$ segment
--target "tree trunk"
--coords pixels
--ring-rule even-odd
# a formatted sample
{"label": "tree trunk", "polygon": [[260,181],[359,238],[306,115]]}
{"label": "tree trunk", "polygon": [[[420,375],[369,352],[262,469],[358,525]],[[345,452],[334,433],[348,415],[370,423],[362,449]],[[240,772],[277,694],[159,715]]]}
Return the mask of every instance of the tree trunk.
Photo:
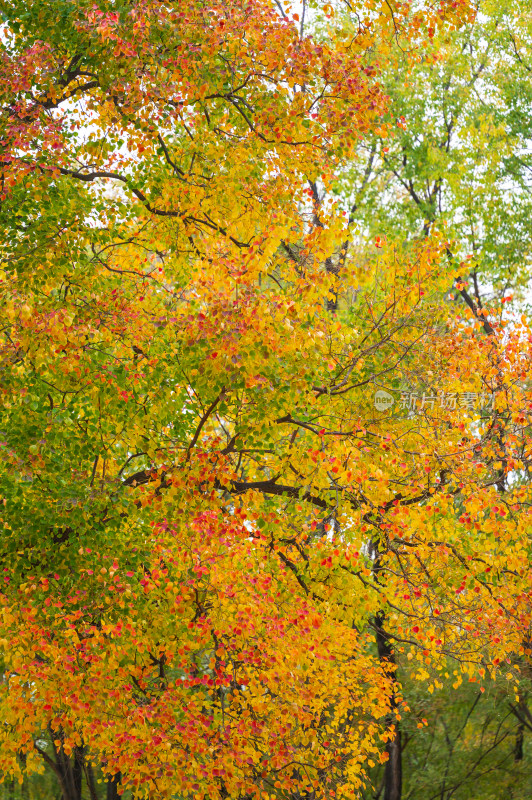
{"label": "tree trunk", "polygon": [[86,761],[84,766],[85,770],[86,780],[89,793],[91,800],[98,800],[98,793],[96,788],[96,784],[92,767],[90,763]]}
{"label": "tree trunk", "polygon": [[84,762],[83,747],[75,747],[70,755],[66,754],[62,744],[63,738],[61,731],[56,732],[49,726],[50,739],[54,758],[35,742],[35,747],[44,760],[57,776],[61,788],[62,800],[82,800],[82,785]]}
{"label": "tree trunk", "polygon": [[524,729],[524,723],[519,719],[516,733],[516,737],[514,749],[514,761],[518,762],[523,760]]}
{"label": "tree trunk", "polygon": [[62,747],[57,750],[57,764],[61,774],[61,786],[63,794],[63,800],[82,800],[83,755],[79,748],[74,749],[72,756],[67,756]]}
{"label": "tree trunk", "polygon": [[106,800],[119,800],[118,788],[121,782],[121,773],[118,773],[112,777],[108,779],[107,783],[107,787]]}
{"label": "tree trunk", "polygon": [[[401,732],[398,721],[394,717],[394,712],[397,708],[396,693],[392,691],[391,698],[391,712],[387,719],[387,723],[394,726],[393,738],[389,740],[386,746],[388,757],[385,768],[384,783],[384,800],[401,800],[402,790],[402,753]],[[379,612],[375,618],[376,637],[379,659],[386,670],[395,680],[395,658],[389,637],[384,628],[385,616],[383,612]]]}

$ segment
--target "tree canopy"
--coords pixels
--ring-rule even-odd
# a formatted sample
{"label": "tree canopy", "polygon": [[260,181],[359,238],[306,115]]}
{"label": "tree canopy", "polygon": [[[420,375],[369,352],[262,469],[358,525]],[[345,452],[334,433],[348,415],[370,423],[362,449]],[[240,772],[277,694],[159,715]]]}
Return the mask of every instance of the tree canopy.
{"label": "tree canopy", "polygon": [[[204,1],[2,0],[0,155],[0,500],[1,506],[0,771],[11,797],[32,785],[67,800],[108,798],[278,800],[378,797],[401,800],[405,742],[418,732],[445,730],[448,762],[469,721],[485,732],[466,740],[474,765],[510,735],[490,728],[494,702],[505,703],[522,742],[532,725],[525,695],[530,666],[531,405],[529,388],[532,336],[525,305],[507,304],[511,287],[522,300],[528,267],[529,15],[515,0],[477,9],[464,0],[316,4],[294,8],[267,0]],[[467,722],[453,729],[441,706],[444,691]],[[463,783],[446,770],[441,797]]]}

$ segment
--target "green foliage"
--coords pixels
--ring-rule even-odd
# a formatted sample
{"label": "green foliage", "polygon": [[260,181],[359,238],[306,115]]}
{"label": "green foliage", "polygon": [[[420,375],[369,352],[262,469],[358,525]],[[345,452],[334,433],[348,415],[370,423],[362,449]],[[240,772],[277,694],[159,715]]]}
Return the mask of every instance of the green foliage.
{"label": "green foliage", "polygon": [[532,134],[529,110],[531,97],[532,33],[528,3],[508,0],[480,2],[475,23],[437,37],[413,65],[400,55],[382,76],[385,89],[391,98],[390,136],[365,137],[351,171],[340,176],[336,189],[348,202],[358,232],[371,237],[385,233],[393,242],[423,236],[436,227],[445,231],[456,256],[472,258],[468,268],[474,271],[482,294],[491,289],[502,295],[507,288],[524,289],[528,283],[531,244],[529,220],[532,214],[530,179],[532,168],[530,145]]}

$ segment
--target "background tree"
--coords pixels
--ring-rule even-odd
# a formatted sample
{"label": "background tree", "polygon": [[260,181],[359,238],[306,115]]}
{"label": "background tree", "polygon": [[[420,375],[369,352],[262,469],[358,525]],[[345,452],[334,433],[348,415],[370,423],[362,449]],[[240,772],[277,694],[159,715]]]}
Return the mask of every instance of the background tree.
{"label": "background tree", "polygon": [[496,295],[500,299],[513,290],[521,295],[528,282],[530,246],[530,121],[528,113],[530,86],[530,22],[527,5],[519,2],[492,3],[488,1],[479,3],[475,21],[455,31],[435,36],[414,63],[404,58],[378,75],[392,100],[394,136],[365,136],[352,169],[341,174],[337,189],[352,204],[354,217],[362,234],[372,236],[385,234],[397,241],[427,234],[434,226],[444,226],[455,256],[461,260],[469,256],[470,294],[477,305]]}
{"label": "background tree", "polygon": [[[528,8],[518,3],[499,4],[481,3],[475,23],[444,37],[435,35],[431,54],[425,52],[414,68],[404,61],[402,69],[395,64],[384,84],[394,99],[397,127],[395,136],[378,136],[364,142],[351,171],[343,173],[335,189],[348,201],[352,222],[364,239],[386,232],[400,251],[405,242],[428,235],[435,226],[443,227],[452,242],[447,254],[453,260],[462,260],[460,282],[454,298],[462,298],[473,313],[482,317],[483,306],[497,297],[506,303],[514,293],[521,306],[528,303],[529,212],[528,155],[530,138],[526,99],[529,91],[528,53],[530,48]],[[508,715],[507,703],[500,703],[500,720],[503,730],[515,728],[518,739],[523,734],[523,722]],[[495,797],[509,792],[501,765],[500,785],[491,777]],[[529,482],[527,469],[513,473],[511,481]],[[511,756],[511,748],[506,749],[500,763]],[[478,738],[482,741],[483,723],[479,720]],[[490,333],[491,325],[483,321],[484,332]],[[477,785],[478,797],[488,790]],[[362,261],[367,257],[361,249],[358,256]],[[517,780],[517,793],[524,791]],[[490,757],[489,746],[483,757]]]}

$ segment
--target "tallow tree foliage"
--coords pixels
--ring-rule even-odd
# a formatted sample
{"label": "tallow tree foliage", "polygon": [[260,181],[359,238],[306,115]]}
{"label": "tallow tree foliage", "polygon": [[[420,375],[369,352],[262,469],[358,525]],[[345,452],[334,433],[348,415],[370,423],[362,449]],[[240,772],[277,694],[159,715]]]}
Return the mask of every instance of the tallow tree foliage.
{"label": "tallow tree foliage", "polygon": [[[428,236],[434,228],[444,229],[449,242],[447,257],[452,264],[462,262],[462,279],[453,286],[450,279],[448,300],[462,303],[474,313],[497,298],[515,315],[530,305],[529,281],[530,265],[530,77],[531,49],[529,5],[521,2],[490,3],[478,2],[475,22],[436,36],[415,61],[381,69],[380,77],[394,101],[396,136],[380,131],[360,142],[358,157],[338,177],[334,192],[343,198],[361,239],[384,233],[399,244]],[[413,710],[403,718],[405,767],[403,771],[403,796],[415,798],[438,797],[477,798],[528,796],[529,752],[526,742],[530,726],[526,682],[522,680],[518,706],[498,689],[486,687],[491,697],[474,695],[468,710],[434,698],[434,709],[418,696],[409,680],[409,663],[399,665]],[[457,747],[448,731],[466,717],[470,736],[459,738]],[[418,734],[421,718],[430,716],[443,721]],[[374,782],[383,791],[381,776],[373,776]],[[511,479],[529,481],[527,472]],[[485,735],[495,723],[493,736]],[[491,326],[482,324],[487,335]]]}
{"label": "tallow tree foliage", "polygon": [[320,25],[312,36],[300,10],[265,2],[46,2],[2,2],[1,266],[1,601],[0,769],[12,797],[31,775],[42,789],[53,774],[62,800],[102,797],[101,780],[108,798],[295,798],[360,797],[376,764],[382,763],[385,800],[401,797],[402,716],[409,712],[396,664],[403,658],[426,692],[506,675],[513,702],[520,705],[520,676],[530,656],[529,506],[531,333],[525,317],[507,324],[499,308],[456,307],[443,301],[451,284],[464,291],[464,264],[449,256],[451,241],[437,228],[400,246],[380,238],[363,256],[353,244],[353,223],[332,194],[336,179],[365,140],[392,130],[393,102],[378,74],[472,19],[472,7],[458,1],[325,6],[311,10]]}
{"label": "tallow tree foliage", "polygon": [[445,226],[446,234],[453,243],[453,256],[470,259],[471,274],[470,293],[479,306],[493,293],[503,298],[510,290],[518,292],[528,284],[530,269],[531,164],[530,145],[532,131],[530,123],[532,30],[529,4],[520,0],[478,0],[474,22],[453,31],[440,31],[413,59],[396,62],[381,69],[379,77],[391,99],[395,136],[379,129],[360,140],[357,160],[339,174],[335,191],[344,196],[363,231],[402,240],[428,235],[434,226]]}

